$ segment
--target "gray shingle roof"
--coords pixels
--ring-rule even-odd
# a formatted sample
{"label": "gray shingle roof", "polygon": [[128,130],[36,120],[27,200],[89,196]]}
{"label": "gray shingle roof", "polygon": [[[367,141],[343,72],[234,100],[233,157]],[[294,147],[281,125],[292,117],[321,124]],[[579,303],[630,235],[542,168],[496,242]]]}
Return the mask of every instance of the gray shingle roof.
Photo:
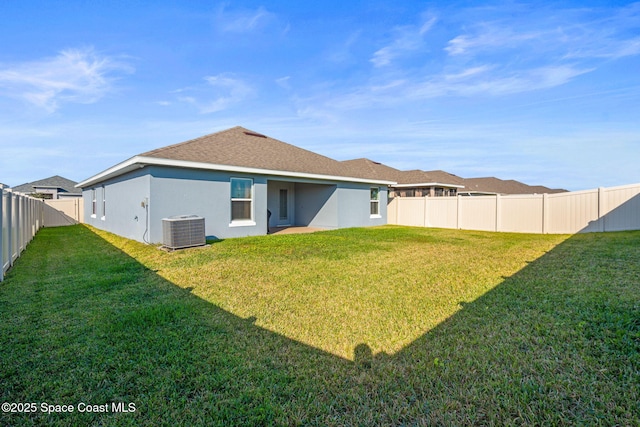
{"label": "gray shingle roof", "polygon": [[51,177],[13,187],[12,190],[17,192],[26,193],[26,194],[35,192],[35,188],[56,188],[68,193],[77,194],[81,194],[82,192],[80,188],[75,188],[76,182],[60,176],[56,175]]}
{"label": "gray shingle roof", "polygon": [[531,186],[515,180],[504,180],[494,177],[483,177],[479,178],[470,178],[464,179],[464,183],[465,187],[463,191],[492,193],[503,194],[537,194],[566,192],[568,190],[560,189],[553,189],[543,186]]}
{"label": "gray shingle roof", "polygon": [[364,158],[349,160],[340,162],[348,168],[351,174],[363,177],[375,178],[392,181],[397,181],[397,178],[401,171],[381,163]]}
{"label": "gray shingle roof", "polygon": [[364,158],[350,160],[341,162],[346,165],[355,173],[372,178],[378,178],[396,182],[399,184],[431,184],[435,183],[449,185],[463,185],[463,179],[455,175],[440,170],[432,171],[414,170],[406,171],[402,171],[380,163]]}
{"label": "gray shingle roof", "polygon": [[417,184],[436,183],[446,185],[458,186],[463,185],[463,179],[455,175],[440,170],[432,171],[413,170],[402,172],[397,181],[400,184]]}
{"label": "gray shingle roof", "polygon": [[157,149],[139,155],[143,157],[147,157],[207,163],[217,165],[226,165],[269,170],[294,172],[347,177],[362,177],[352,175],[351,170],[338,161],[238,126],[227,130],[207,135],[181,143]]}
{"label": "gray shingle roof", "polygon": [[364,158],[360,158],[341,162],[346,165],[356,174],[373,178],[377,178],[396,182],[400,186],[404,186],[424,184],[440,184],[444,186],[465,186],[457,191],[462,193],[469,192],[507,194],[536,194],[565,192],[565,189],[553,189],[542,186],[531,186],[515,180],[503,180],[495,177],[475,178],[466,179],[442,170],[435,170],[431,171],[417,170],[402,171],[380,163]]}

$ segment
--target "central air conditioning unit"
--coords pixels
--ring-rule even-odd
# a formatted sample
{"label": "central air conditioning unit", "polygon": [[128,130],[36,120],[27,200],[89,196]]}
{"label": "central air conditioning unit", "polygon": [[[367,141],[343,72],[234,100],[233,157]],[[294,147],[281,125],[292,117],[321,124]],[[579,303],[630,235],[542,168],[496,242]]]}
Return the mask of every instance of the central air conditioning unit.
{"label": "central air conditioning unit", "polygon": [[205,223],[204,218],[196,215],[180,215],[162,219],[163,225],[163,246],[172,250],[197,246],[202,246],[206,244],[205,229]]}

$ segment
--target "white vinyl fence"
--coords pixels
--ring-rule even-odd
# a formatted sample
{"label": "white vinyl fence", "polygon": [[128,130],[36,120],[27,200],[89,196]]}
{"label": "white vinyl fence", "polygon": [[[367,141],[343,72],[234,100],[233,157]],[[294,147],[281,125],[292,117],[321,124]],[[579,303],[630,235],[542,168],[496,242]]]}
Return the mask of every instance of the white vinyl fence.
{"label": "white vinyl fence", "polygon": [[83,208],[83,199],[79,197],[77,198],[70,198],[54,200],[45,200],[45,204],[55,209],[45,209],[44,214],[44,226],[49,227],[71,225],[80,223],[84,223]]}
{"label": "white vinyl fence", "polygon": [[[51,226],[69,225],[79,222],[64,213],[59,211],[38,199],[12,192],[0,184],[0,283],[4,278],[4,274],[13,264],[36,234],[42,227]],[[81,205],[78,212],[82,212]]]}
{"label": "white vinyl fence", "polygon": [[42,219],[42,201],[29,197],[16,194],[2,188],[0,191],[3,195],[0,198],[0,238],[1,242],[0,249],[0,281],[2,281],[5,273],[12,265],[33,238],[39,229],[43,226]]}
{"label": "white vinyl fence", "polygon": [[388,205],[388,223],[401,225],[493,231],[556,234],[571,234],[581,232],[595,232],[633,230],[640,230],[640,183],[624,186],[564,193],[535,195],[431,197],[394,198]]}

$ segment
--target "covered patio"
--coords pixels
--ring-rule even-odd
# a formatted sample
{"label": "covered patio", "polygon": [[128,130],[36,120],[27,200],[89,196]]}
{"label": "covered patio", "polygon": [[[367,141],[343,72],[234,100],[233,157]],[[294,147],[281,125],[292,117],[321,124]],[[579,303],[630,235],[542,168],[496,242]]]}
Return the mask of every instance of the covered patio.
{"label": "covered patio", "polygon": [[332,228],[338,228],[338,212],[337,205],[336,184],[314,183],[294,181],[268,180],[267,207],[270,213],[268,223],[269,234],[274,234],[274,230],[279,233],[309,232]]}

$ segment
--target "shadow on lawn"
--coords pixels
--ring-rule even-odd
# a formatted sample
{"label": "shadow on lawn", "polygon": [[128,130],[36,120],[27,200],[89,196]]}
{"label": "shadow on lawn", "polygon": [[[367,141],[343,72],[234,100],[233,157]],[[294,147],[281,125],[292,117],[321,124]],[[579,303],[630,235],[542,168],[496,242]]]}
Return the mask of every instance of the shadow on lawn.
{"label": "shadow on lawn", "polygon": [[[3,401],[101,404],[113,402],[136,403],[134,413],[2,414],[2,422],[11,425],[91,425],[323,425],[598,424],[633,424],[638,422],[638,367],[639,337],[638,269],[618,269],[621,259],[637,257],[640,233],[612,235],[578,235],[568,240],[475,301],[465,303],[463,309],[395,355],[373,354],[365,342],[355,349],[354,363],[259,327],[191,294],[163,279],[83,227],[73,230],[97,253],[107,253],[112,260],[98,282],[64,291],[68,295],[53,305],[52,311],[80,303],[83,319],[64,333],[73,339],[49,343],[35,341],[30,349],[14,356],[15,367],[3,369]],[[67,269],[81,273],[91,258],[73,260]],[[23,369],[48,356],[50,364],[26,374]],[[42,376],[49,376],[43,385],[26,387],[24,381],[35,381]],[[27,252],[17,269],[28,265],[31,253]],[[66,284],[49,283],[52,292]],[[549,287],[549,275],[558,286]]]}

